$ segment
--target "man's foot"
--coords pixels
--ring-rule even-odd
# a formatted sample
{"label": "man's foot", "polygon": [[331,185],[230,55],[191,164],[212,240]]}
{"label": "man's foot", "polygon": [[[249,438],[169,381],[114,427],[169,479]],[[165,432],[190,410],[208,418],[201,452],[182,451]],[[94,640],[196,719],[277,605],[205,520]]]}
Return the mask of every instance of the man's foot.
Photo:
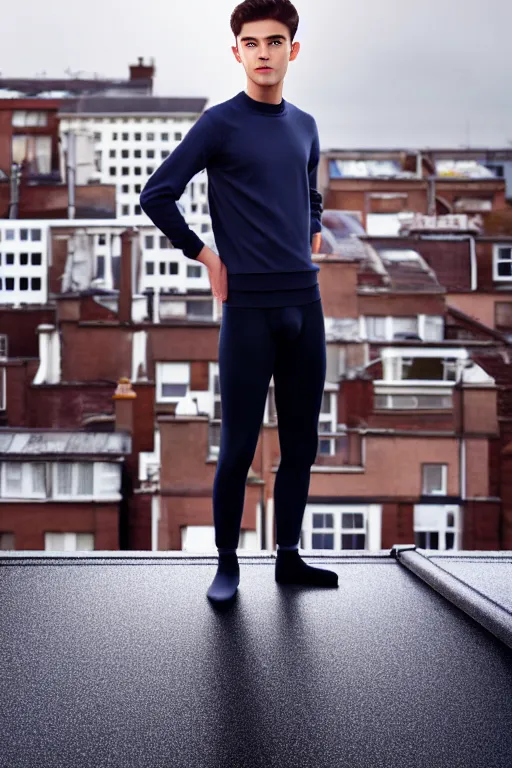
{"label": "man's foot", "polygon": [[235,596],[240,580],[240,575],[238,559],[236,553],[218,554],[218,567],[216,575],[207,592],[207,596],[213,603],[224,603],[230,600]]}
{"label": "man's foot", "polygon": [[282,550],[278,549],[275,570],[275,581],[282,584],[292,584],[334,587],[338,587],[338,576],[335,572],[310,566],[303,561],[297,550]]}

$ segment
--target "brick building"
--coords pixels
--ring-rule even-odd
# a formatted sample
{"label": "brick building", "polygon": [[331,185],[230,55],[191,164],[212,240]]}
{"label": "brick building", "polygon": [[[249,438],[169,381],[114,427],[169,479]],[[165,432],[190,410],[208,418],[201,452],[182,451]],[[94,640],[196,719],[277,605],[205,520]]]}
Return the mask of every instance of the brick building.
{"label": "brick building", "polygon": [[[300,546],[309,549],[380,549],[414,541],[424,548],[511,549],[511,489],[508,484],[510,396],[508,333],[449,303],[455,295],[478,296],[471,253],[476,257],[477,277],[482,274],[493,247],[475,233],[475,251],[469,242],[433,239],[424,231],[407,238],[350,237],[340,244],[339,252],[317,255],[326,326],[328,368],[319,427],[318,453],[313,468]],[[51,294],[51,305],[3,309],[0,313],[0,333],[6,337],[7,354],[1,366],[4,383],[4,429],[50,429],[107,432],[119,429],[132,436],[130,451],[124,456],[125,480],[119,506],[119,547],[127,549],[181,549],[195,551],[213,548],[212,488],[219,445],[221,412],[218,382],[218,338],[220,317],[190,318],[183,295],[166,295],[164,317],[152,317],[151,296],[136,295],[134,277],[141,262],[141,233],[131,230],[121,235],[119,288],[108,292],[96,289]],[[260,437],[247,482],[240,548],[274,548],[273,485],[280,458],[276,413],[271,380]],[[0,493],[0,528],[17,549],[27,549],[28,534],[2,513],[7,501]],[[507,281],[489,284],[489,292],[502,302]],[[119,379],[126,378],[125,397],[114,398]],[[452,264],[443,263],[443,254],[452,253]],[[52,530],[52,510],[47,507],[50,517],[45,529]]]}

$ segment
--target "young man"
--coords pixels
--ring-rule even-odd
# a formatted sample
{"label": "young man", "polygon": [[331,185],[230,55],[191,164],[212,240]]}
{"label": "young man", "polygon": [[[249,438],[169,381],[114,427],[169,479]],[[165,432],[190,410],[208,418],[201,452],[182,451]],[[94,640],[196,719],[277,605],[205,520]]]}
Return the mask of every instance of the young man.
{"label": "young man", "polygon": [[[219,372],[222,419],[220,449],[213,490],[213,511],[219,568],[206,596],[213,602],[226,602],[235,596],[239,582],[238,546],[247,477],[259,436],[270,381],[273,375],[281,459],[274,486],[277,547],[275,578],[278,583],[338,586],[337,573],[307,565],[299,555],[298,546],[310,481],[310,471],[318,450],[318,424],[326,372],[324,318],[317,277],[319,269],[311,260],[312,240],[318,253],[321,228],[322,199],[316,188],[320,147],[315,118],[281,98],[288,63],[297,57],[301,45],[294,40],[300,18],[290,0],[246,0],[234,9],[230,24],[237,44],[232,48],[236,60],[244,66],[248,87],[232,98],[205,111],[180,144],[149,179],[140,196],[141,207],[158,228],[189,258],[202,262],[207,267],[213,295],[224,303],[219,340]],[[205,168],[208,174],[210,211],[218,256],[188,227],[176,204],[191,178]]]}

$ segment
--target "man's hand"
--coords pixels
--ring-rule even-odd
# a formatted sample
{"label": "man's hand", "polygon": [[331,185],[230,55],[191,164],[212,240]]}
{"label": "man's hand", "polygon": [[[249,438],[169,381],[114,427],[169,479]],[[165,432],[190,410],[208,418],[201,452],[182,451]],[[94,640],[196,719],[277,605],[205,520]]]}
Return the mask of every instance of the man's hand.
{"label": "man's hand", "polygon": [[207,266],[212,293],[215,297],[222,302],[226,300],[228,292],[227,273],[227,268],[220,258],[215,252],[205,245],[196,259]]}
{"label": "man's hand", "polygon": [[312,252],[313,254],[317,254],[320,252],[322,236],[322,235],[321,231],[320,233],[316,233],[313,235],[312,242]]}

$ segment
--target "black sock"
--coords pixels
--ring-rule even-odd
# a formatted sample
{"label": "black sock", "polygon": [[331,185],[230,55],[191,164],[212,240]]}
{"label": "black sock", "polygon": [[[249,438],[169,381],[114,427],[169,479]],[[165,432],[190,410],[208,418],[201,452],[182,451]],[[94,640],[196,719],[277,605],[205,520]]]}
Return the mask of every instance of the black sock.
{"label": "black sock", "polygon": [[214,602],[224,602],[234,597],[240,580],[239,564],[236,552],[229,552],[223,553],[219,552],[217,572],[213,581],[207,592],[207,597]]}
{"label": "black sock", "polygon": [[310,566],[302,560],[297,550],[288,550],[278,549],[275,570],[275,579],[278,583],[323,586],[338,586],[338,575],[333,571]]}

